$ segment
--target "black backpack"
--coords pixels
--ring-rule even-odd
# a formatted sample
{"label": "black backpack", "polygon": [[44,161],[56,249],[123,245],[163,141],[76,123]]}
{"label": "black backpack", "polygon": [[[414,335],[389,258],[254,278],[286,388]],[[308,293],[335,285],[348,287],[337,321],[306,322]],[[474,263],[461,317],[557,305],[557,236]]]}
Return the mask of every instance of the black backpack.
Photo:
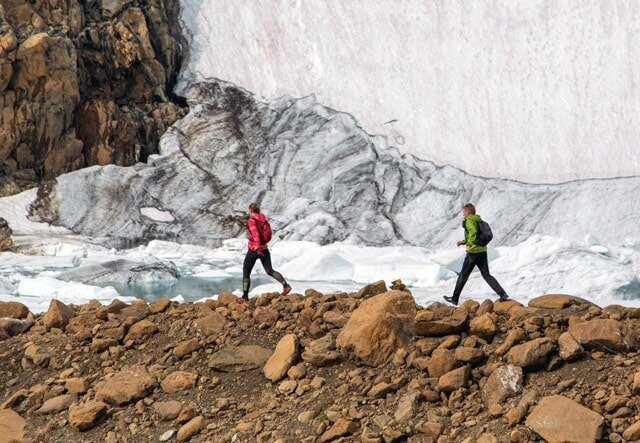
{"label": "black backpack", "polygon": [[485,246],[493,239],[493,234],[490,225],[486,222],[482,220],[477,222],[478,232],[475,240],[475,244],[479,246]]}

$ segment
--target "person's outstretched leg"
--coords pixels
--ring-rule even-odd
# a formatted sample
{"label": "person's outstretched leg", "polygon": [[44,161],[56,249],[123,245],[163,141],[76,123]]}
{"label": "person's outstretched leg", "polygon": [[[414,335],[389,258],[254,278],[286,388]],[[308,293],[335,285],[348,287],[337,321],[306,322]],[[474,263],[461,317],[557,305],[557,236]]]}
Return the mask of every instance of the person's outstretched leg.
{"label": "person's outstretched leg", "polygon": [[490,273],[489,269],[487,253],[480,253],[478,258],[477,263],[483,278],[496,293],[502,299],[506,298],[506,293],[505,291],[494,277]]}
{"label": "person's outstretched leg", "polygon": [[250,285],[250,275],[253,268],[258,258],[258,252],[249,250],[246,255],[243,266],[243,294],[242,298],[248,301],[248,296]]}
{"label": "person's outstretched leg", "polygon": [[270,276],[275,279],[283,285],[283,293],[286,294],[290,292],[291,286],[289,285],[281,274],[273,269],[269,250],[261,251],[260,259],[266,273]]}
{"label": "person's outstretched leg", "polygon": [[471,254],[467,253],[457,280],[453,294],[451,298],[453,303],[456,304],[458,303],[460,295],[472,271],[476,264],[474,258]]}

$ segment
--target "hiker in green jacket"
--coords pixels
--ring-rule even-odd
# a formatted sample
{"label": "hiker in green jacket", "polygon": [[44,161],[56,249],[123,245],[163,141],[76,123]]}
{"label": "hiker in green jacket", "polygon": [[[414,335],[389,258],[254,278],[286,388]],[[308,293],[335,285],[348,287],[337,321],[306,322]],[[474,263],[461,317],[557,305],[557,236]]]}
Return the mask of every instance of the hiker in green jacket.
{"label": "hiker in green jacket", "polygon": [[501,300],[507,300],[508,296],[505,291],[490,273],[488,264],[487,247],[475,244],[476,237],[478,233],[478,223],[482,218],[477,214],[473,204],[469,203],[463,206],[463,213],[464,219],[462,224],[465,232],[465,236],[464,240],[458,241],[457,246],[465,245],[467,250],[467,254],[457,280],[454,291],[452,296],[443,296],[447,302],[457,305],[462,290],[475,266],[479,268],[482,276],[489,285],[499,296]]}

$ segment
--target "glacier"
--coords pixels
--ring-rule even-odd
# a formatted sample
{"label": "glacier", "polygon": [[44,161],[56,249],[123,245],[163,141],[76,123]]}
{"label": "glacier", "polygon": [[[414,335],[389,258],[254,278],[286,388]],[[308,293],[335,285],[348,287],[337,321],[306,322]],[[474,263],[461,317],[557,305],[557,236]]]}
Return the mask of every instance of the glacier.
{"label": "glacier", "polygon": [[389,0],[355,0],[331,2],[309,2],[298,0],[265,0],[258,2],[235,2],[223,0],[181,0],[183,28],[190,47],[188,64],[182,75],[182,88],[205,79],[218,78],[237,84],[267,99],[315,94],[320,102],[331,108],[350,112],[367,132],[386,136],[391,144],[439,165],[452,165],[479,176],[507,178],[536,183],[552,183],[581,179],[640,175],[640,2],[620,0],[603,2],[522,0],[474,1],[405,0],[400,3]]}

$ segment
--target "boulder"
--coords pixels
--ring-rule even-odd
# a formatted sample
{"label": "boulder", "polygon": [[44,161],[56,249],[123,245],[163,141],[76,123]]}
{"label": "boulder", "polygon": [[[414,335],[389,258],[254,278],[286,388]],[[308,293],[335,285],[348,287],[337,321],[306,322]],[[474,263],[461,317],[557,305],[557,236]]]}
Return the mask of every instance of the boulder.
{"label": "boulder", "polygon": [[195,386],[196,381],[198,377],[197,373],[188,372],[184,371],[177,371],[170,374],[162,380],[161,387],[165,393],[175,393],[190,389]]}
{"label": "boulder", "polygon": [[358,425],[353,421],[342,419],[338,419],[330,428],[321,435],[320,440],[322,442],[327,442],[335,440],[341,437],[345,437],[350,435],[354,433],[358,430]]}
{"label": "boulder", "polygon": [[58,300],[52,299],[48,309],[42,318],[47,329],[55,328],[64,329],[72,318],[76,315],[74,310]]}
{"label": "boulder", "polygon": [[4,302],[0,301],[0,318],[23,319],[27,317],[29,313],[29,309],[24,304],[17,302]]}
{"label": "boulder", "polygon": [[470,369],[468,365],[463,366],[448,372],[440,377],[439,377],[437,386],[440,391],[448,393],[458,389],[466,387],[466,383],[470,376]]}
{"label": "boulder", "polygon": [[414,319],[416,314],[415,301],[409,292],[401,291],[390,291],[367,299],[352,313],[347,323],[342,329],[336,340],[337,348],[345,355],[359,362],[372,366],[377,366],[385,363],[399,350],[407,347],[413,334]]}
{"label": "boulder", "polygon": [[277,345],[274,352],[266,363],[263,369],[264,374],[270,381],[275,382],[281,380],[298,357],[299,351],[299,342],[297,336],[293,334],[288,334],[281,339]]}
{"label": "boulder", "polygon": [[564,331],[558,338],[558,344],[559,354],[562,359],[568,362],[574,361],[578,359],[583,354],[584,350],[582,346],[575,339],[570,333]]}
{"label": "boulder", "polygon": [[384,280],[380,280],[369,284],[363,287],[356,292],[355,297],[358,298],[367,298],[375,296],[382,293],[387,292],[386,284]]}
{"label": "boulder", "polygon": [[64,395],[60,395],[49,399],[44,402],[42,406],[38,409],[37,413],[44,415],[60,412],[67,409],[71,404],[77,400],[77,396],[69,394]]}
{"label": "boulder", "polygon": [[161,401],[154,403],[153,407],[156,415],[159,420],[164,421],[168,421],[176,419],[179,415],[183,407],[181,402],[174,400],[168,401]]}
{"label": "boulder", "polygon": [[455,349],[455,360],[466,363],[473,363],[473,364],[481,362],[485,357],[485,353],[481,349],[470,347],[460,346]]}
{"label": "boulder", "polygon": [[24,354],[25,358],[33,362],[34,365],[42,367],[48,367],[52,355],[51,351],[47,348],[32,344],[26,348]]}
{"label": "boulder", "polygon": [[171,300],[167,298],[161,298],[149,304],[149,309],[151,314],[156,314],[164,312],[171,306]]}
{"label": "boulder", "polygon": [[[8,223],[4,218],[0,218],[0,251],[5,251],[13,249],[13,242],[11,236],[13,232]],[[2,49],[2,44],[0,42],[0,53]],[[0,80],[1,83],[4,80]]]}
{"label": "boulder", "polygon": [[271,350],[255,345],[244,345],[236,347],[230,347],[224,348],[216,352],[210,357],[208,365],[212,369],[223,372],[239,372],[246,371],[263,367],[272,354]]}
{"label": "boulder", "polygon": [[519,366],[509,365],[505,365],[497,368],[491,373],[482,387],[482,393],[487,405],[498,405],[508,398],[520,394],[523,388],[523,369]]}
{"label": "boulder", "polygon": [[192,437],[200,433],[205,427],[205,420],[203,416],[198,416],[193,418],[185,424],[179,429],[176,437],[178,441],[187,441]]}
{"label": "boulder", "polygon": [[594,304],[587,300],[574,296],[562,294],[546,294],[533,299],[528,302],[528,306],[531,307],[545,309],[564,309],[573,306],[590,306]]}
{"label": "boulder", "polygon": [[491,340],[496,333],[497,329],[495,324],[490,314],[486,313],[479,316],[475,317],[470,321],[469,326],[469,330],[471,334],[476,335],[487,340]]}
{"label": "boulder", "polygon": [[640,421],[636,421],[636,422],[630,425],[624,432],[622,436],[625,440],[630,441],[635,441],[640,440]]}
{"label": "boulder", "polygon": [[3,335],[6,338],[18,335],[28,330],[33,324],[33,320],[26,319],[0,318],[0,339]]}
{"label": "boulder", "polygon": [[188,340],[180,342],[176,346],[173,351],[174,356],[180,359],[189,355],[200,348],[200,343],[198,339],[194,338]]}
{"label": "boulder", "polygon": [[341,359],[342,355],[339,351],[336,350],[335,341],[332,335],[329,333],[322,337],[311,342],[305,349],[301,356],[303,360],[315,366],[326,366],[336,362]]}
{"label": "boulder", "polygon": [[593,349],[611,352],[623,352],[628,350],[629,346],[623,335],[623,324],[617,320],[609,319],[596,319],[592,320],[573,324],[569,326],[568,331],[575,339],[579,343],[587,349]]}
{"label": "boulder", "polygon": [[511,364],[519,366],[523,368],[536,367],[540,367],[545,365],[548,357],[556,348],[556,341],[550,338],[545,337],[532,340],[516,346],[510,349],[506,356],[506,361]]}
{"label": "boulder", "polygon": [[144,398],[151,393],[157,385],[157,381],[155,377],[147,372],[143,366],[135,365],[130,367],[126,367],[98,386],[96,392],[96,400],[105,402],[115,406],[121,406],[138,400]]}
{"label": "boulder", "polygon": [[133,340],[137,340],[144,339],[158,332],[158,327],[152,322],[147,319],[144,319],[132,325],[127,334],[125,341]]}
{"label": "boulder", "polygon": [[107,417],[107,405],[100,401],[91,401],[84,403],[69,407],[69,425],[75,429],[81,431],[86,431],[92,429],[104,419]]}
{"label": "boulder", "polygon": [[7,442],[20,442],[24,441],[25,421],[22,417],[11,409],[2,409],[0,412],[0,441]]}
{"label": "boulder", "polygon": [[602,434],[604,419],[601,415],[564,396],[558,395],[551,395],[543,398],[531,412],[526,420],[526,425],[541,437],[550,442],[582,442],[586,443],[600,441]]}
{"label": "boulder", "polygon": [[430,337],[435,337],[456,334],[466,329],[469,313],[465,310],[455,309],[450,315],[439,318],[437,318],[431,310],[421,310],[415,317],[414,330],[416,335]]}
{"label": "boulder", "polygon": [[[193,321],[192,326],[196,331],[206,336],[214,336],[220,334],[224,329],[225,325],[227,321],[221,314],[213,313],[197,319]],[[235,298],[237,297],[231,295]]]}
{"label": "boulder", "polygon": [[427,363],[427,370],[430,377],[438,378],[454,369],[456,360],[454,352],[447,349],[435,349],[432,353]]}
{"label": "boulder", "polygon": [[418,407],[419,393],[413,391],[409,392],[401,397],[398,403],[398,407],[394,416],[396,422],[401,423],[408,420],[411,420],[414,416]]}

